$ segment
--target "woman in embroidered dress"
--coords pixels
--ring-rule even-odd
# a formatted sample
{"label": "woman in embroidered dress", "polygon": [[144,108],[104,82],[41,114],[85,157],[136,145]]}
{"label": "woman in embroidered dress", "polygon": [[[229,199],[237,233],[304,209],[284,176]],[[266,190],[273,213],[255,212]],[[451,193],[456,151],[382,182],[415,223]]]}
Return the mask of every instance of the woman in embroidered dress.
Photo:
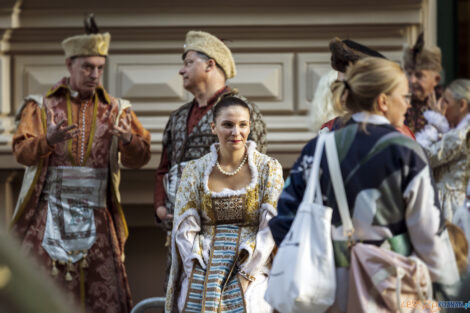
{"label": "woman in embroidered dress", "polygon": [[[427,159],[418,143],[398,132],[396,128],[402,126],[410,99],[409,88],[405,74],[397,63],[378,58],[364,58],[348,68],[345,81],[336,81],[332,86],[333,96],[336,105],[345,105],[352,117],[343,128],[336,130],[334,134],[346,196],[354,228],[354,240],[362,240],[405,255],[413,253],[427,265],[433,282],[450,285],[458,282],[459,276],[456,262],[439,207]],[[306,145],[292,169],[278,203],[278,215],[268,223],[279,246],[289,230],[303,197],[313,160],[317,139],[315,138]],[[324,151],[320,166],[321,170],[320,183],[325,206],[333,208],[332,231],[337,283],[335,303],[329,312],[345,312],[348,299],[349,256],[348,239],[344,234],[335,195],[333,193],[326,156]],[[384,301],[374,299],[374,293],[370,291],[371,301]]]}
{"label": "woman in embroidered dress", "polygon": [[459,79],[452,82],[446,89],[439,105],[433,110],[426,111],[423,115],[427,122],[427,124],[420,132],[416,134],[416,138],[423,148],[429,158],[429,161],[433,171],[442,206],[445,216],[449,221],[453,221],[453,216],[458,208],[463,206],[465,199],[465,194],[466,186],[469,176],[469,170],[467,163],[469,150],[470,130],[470,80],[466,79]]}
{"label": "woman in embroidered dress", "polygon": [[189,162],[183,172],[176,199],[174,225],[172,235],[172,263],[167,291],[166,312],[271,312],[271,308],[263,299],[267,284],[267,276],[271,263],[271,254],[274,247],[274,241],[268,227],[268,222],[276,213],[277,201],[283,186],[282,169],[278,161],[255,150],[255,143],[247,140],[250,129],[250,111],[245,102],[236,97],[227,97],[219,102],[213,111],[212,132],[218,136],[219,143],[211,146],[211,152],[200,159]]}

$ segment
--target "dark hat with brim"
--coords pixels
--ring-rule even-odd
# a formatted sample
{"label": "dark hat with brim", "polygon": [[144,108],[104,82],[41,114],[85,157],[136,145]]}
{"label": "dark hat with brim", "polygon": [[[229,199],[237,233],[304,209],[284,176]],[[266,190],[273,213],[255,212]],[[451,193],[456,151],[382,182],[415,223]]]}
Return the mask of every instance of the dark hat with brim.
{"label": "dark hat with brim", "polygon": [[386,59],[387,58],[377,51],[349,39],[343,40],[336,37],[330,41],[329,47],[332,54],[331,57],[331,65],[334,70],[341,72],[346,72],[346,68],[351,64],[353,64],[360,59],[367,57],[377,57]]}

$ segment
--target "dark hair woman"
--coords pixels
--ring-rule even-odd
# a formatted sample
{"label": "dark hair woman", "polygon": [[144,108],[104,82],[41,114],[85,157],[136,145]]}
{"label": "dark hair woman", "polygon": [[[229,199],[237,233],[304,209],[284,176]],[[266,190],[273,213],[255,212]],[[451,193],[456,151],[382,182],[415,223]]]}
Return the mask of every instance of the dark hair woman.
{"label": "dark hair woman", "polygon": [[283,185],[282,168],[278,161],[256,151],[254,142],[247,140],[250,130],[250,107],[238,97],[226,97],[217,104],[213,111],[212,133],[218,136],[218,143],[211,146],[211,152],[200,159],[189,162],[184,169],[176,198],[175,215],[172,236],[172,263],[167,291],[166,312],[271,312],[271,307],[262,299],[267,286],[267,274],[269,270],[274,243],[267,223],[276,213],[277,201]]}

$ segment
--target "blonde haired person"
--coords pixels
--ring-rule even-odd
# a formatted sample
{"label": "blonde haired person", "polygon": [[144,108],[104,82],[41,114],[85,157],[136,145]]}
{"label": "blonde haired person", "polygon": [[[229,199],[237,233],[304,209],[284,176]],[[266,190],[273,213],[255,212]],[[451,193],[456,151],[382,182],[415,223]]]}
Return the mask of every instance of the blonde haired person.
{"label": "blonde haired person", "polygon": [[[366,57],[373,57],[387,59],[387,58],[378,52],[368,47],[354,41],[348,39],[344,40],[340,40],[339,38],[334,38],[330,43],[329,47],[332,54],[331,57],[331,65],[333,69],[337,71],[338,80],[343,80],[345,72],[349,66]],[[322,89],[317,90],[313,104],[311,116],[319,115],[319,121],[323,117],[336,115],[336,117],[330,120],[324,119],[322,124],[319,129],[323,132],[328,131],[335,130],[344,126],[344,124],[350,117],[351,112],[348,112],[346,107],[342,106],[338,107],[333,105],[332,95],[330,86],[333,82],[332,80],[327,91],[322,93]],[[402,124],[397,130],[415,140],[415,138],[413,133],[406,125]],[[314,108],[318,108],[321,101],[324,101],[323,108],[324,113],[314,112]],[[319,89],[321,86],[319,82]]]}
{"label": "blonde haired person", "polygon": [[[424,261],[430,271],[432,281],[446,285],[455,284],[459,278],[457,265],[438,204],[436,190],[431,181],[431,171],[426,157],[422,149],[414,140],[401,134],[396,128],[401,126],[410,100],[409,88],[405,74],[398,64],[380,58],[364,58],[347,69],[344,81],[337,81],[332,86],[334,103],[340,109],[344,107],[353,115],[344,127],[334,132],[346,195],[355,231],[354,239],[390,249],[405,255],[415,254]],[[294,165],[278,202],[278,215],[270,221],[269,225],[277,245],[281,244],[291,225],[303,196],[314,155],[317,139],[315,138],[304,147],[300,156]],[[326,156],[324,153],[321,160],[321,172],[320,183],[325,205],[333,208],[332,227],[332,235],[335,257],[337,284],[336,301],[330,310],[334,312],[345,312],[348,298],[349,257],[347,239],[343,234],[338,208],[331,184]],[[397,249],[396,242],[407,249]]]}
{"label": "blonde haired person", "polygon": [[212,133],[217,136],[219,142],[212,145],[209,153],[199,159],[191,161],[185,167],[176,197],[174,221],[171,246],[172,260],[167,291],[166,312],[247,312],[260,313],[273,311],[263,298],[267,285],[267,276],[271,263],[271,256],[274,246],[274,241],[269,230],[268,222],[276,213],[277,201],[283,185],[282,168],[278,161],[257,151],[255,142],[247,140],[250,133],[251,110],[249,105],[240,97],[230,96],[222,99],[213,109]]}

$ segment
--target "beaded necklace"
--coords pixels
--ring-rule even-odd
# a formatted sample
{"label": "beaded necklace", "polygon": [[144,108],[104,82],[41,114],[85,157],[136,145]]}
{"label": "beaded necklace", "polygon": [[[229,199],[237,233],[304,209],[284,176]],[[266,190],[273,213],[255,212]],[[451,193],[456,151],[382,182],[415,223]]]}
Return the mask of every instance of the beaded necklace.
{"label": "beaded necklace", "polygon": [[[233,176],[237,174],[241,169],[247,160],[248,156],[247,151],[247,149],[245,145],[245,150],[244,157],[242,161],[238,167],[234,171],[230,172],[225,171],[220,165],[217,158],[216,165],[219,171],[223,174],[227,176]],[[220,146],[217,150],[217,152],[220,152]]]}
{"label": "beaded necklace", "polygon": [[[90,99],[88,103],[85,104],[82,110],[82,129],[80,129],[81,138],[82,143],[79,149],[79,164],[75,164],[77,163],[73,157],[72,150],[72,146],[73,138],[68,140],[68,144],[69,156],[73,165],[76,166],[84,166],[90,154],[94,136],[96,128],[96,123],[98,104],[98,98],[95,93]],[[87,148],[85,152],[85,140],[86,130],[85,126],[86,118],[86,109],[92,102],[94,97],[95,101],[93,115]],[[67,106],[68,126],[72,125],[72,111],[71,104],[70,93],[67,93],[66,98]]]}

